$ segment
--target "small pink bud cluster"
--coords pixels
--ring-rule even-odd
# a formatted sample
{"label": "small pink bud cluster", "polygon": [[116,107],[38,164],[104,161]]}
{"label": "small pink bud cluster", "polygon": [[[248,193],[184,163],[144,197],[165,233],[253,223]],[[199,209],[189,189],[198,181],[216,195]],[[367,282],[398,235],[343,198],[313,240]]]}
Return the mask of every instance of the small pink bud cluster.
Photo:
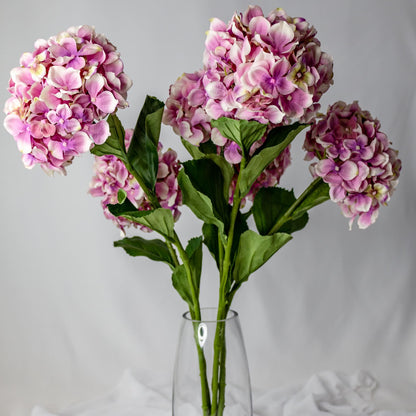
{"label": "small pink bud cluster", "polygon": [[[106,155],[104,156],[96,156],[94,166],[94,175],[90,184],[90,188],[89,193],[95,197],[103,197],[101,204],[103,208],[105,217],[112,220],[124,233],[125,228],[131,225],[137,225],[122,217],[115,217],[109,212],[107,204],[118,204],[118,194],[119,190],[124,190],[126,197],[138,210],[149,210],[152,208],[142,189],[132,174],[128,171],[123,163],[116,157],[112,155]],[[172,210],[175,221],[179,218],[180,212],[178,208],[182,203],[182,199],[180,189],[178,185],[177,177],[180,166],[178,161],[176,152],[170,149],[165,152],[162,151],[162,144],[159,143],[158,153],[159,157],[159,162],[156,186],[155,191],[162,208],[166,208]],[[127,129],[125,137],[126,148],[128,148],[130,143],[133,132],[133,129]],[[149,229],[141,226],[140,228],[145,231],[149,231]]]}
{"label": "small pink bud cluster", "polygon": [[93,144],[102,144],[109,135],[109,127],[105,117],[116,110],[127,106],[127,91],[132,83],[123,71],[123,64],[114,46],[102,35],[96,34],[94,29],[89,26],[71,27],[70,29],[46,40],[37,40],[34,53],[24,53],[20,60],[20,67],[12,69],[9,90],[12,96],[7,100],[4,110],[7,115],[4,124],[8,132],[14,136],[19,150],[23,153],[23,163],[28,169],[39,163],[48,174],[57,171],[63,173],[74,157],[89,150]]}
{"label": "small pink bud cluster", "polygon": [[368,111],[363,111],[356,101],[348,105],[340,101],[328,108],[327,114],[320,119],[316,119],[306,135],[304,147],[307,152],[306,160],[310,160],[316,157],[320,160],[310,166],[313,174],[322,178],[330,187],[330,198],[340,206],[344,215],[350,219],[350,228],[356,217],[358,226],[363,229],[374,223],[378,216],[379,206],[387,204],[398,182],[401,168],[401,162],[398,158],[398,152],[390,147],[390,143],[384,133],[380,131],[380,124],[378,120],[373,118]]}
{"label": "small pink bud cluster", "polygon": [[[319,41],[315,36],[317,31],[302,18],[291,18],[281,9],[277,9],[265,17],[261,8],[257,6],[251,6],[243,13],[234,15],[231,21],[227,24],[216,18],[212,20],[206,39],[203,63],[203,69],[192,73],[186,73],[171,86],[163,121],[172,127],[176,133],[194,145],[198,145],[211,139],[230,164],[238,165],[241,160],[241,149],[234,143],[221,136],[217,129],[211,129],[210,121],[224,116],[237,119],[254,120],[272,127],[290,123],[297,120],[304,122],[309,121],[319,108],[319,101],[322,95],[333,82],[333,65],[331,57],[321,50]],[[282,174],[284,169],[276,169],[276,173]]]}

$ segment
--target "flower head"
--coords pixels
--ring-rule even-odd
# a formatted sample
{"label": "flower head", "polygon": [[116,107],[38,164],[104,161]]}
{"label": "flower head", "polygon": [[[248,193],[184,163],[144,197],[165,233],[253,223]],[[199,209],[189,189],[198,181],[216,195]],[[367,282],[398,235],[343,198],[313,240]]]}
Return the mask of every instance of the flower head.
{"label": "flower head", "polygon": [[379,207],[387,204],[398,182],[401,168],[401,163],[396,150],[392,149],[386,135],[380,131],[380,124],[378,120],[373,118],[368,111],[363,111],[356,101],[348,105],[341,100],[328,108],[327,114],[314,121],[306,136],[304,147],[307,152],[306,159],[311,160],[316,157],[320,160],[310,165],[313,174],[322,178],[330,187],[330,198],[340,206],[344,215],[350,219],[350,227],[356,217],[359,228],[365,228],[374,223],[378,215]]}
{"label": "flower head", "polygon": [[[197,146],[210,140],[218,147],[218,151],[237,169],[241,159],[241,151],[236,144],[220,136],[217,131],[211,129],[210,121],[222,117],[246,120],[253,120],[269,125],[269,129],[296,121],[309,122],[319,108],[319,99],[332,83],[333,66],[331,57],[321,50],[319,41],[315,36],[317,31],[303,19],[290,17],[281,9],[277,9],[265,17],[261,8],[257,6],[251,6],[243,13],[234,15],[230,21],[226,23],[216,18],[212,19],[206,39],[202,70],[182,75],[171,87],[163,120],[165,124],[171,125],[175,132],[184,139]],[[275,183],[279,178],[290,159],[288,153],[279,164],[279,169],[271,168],[269,175],[273,170],[277,175]],[[262,182],[269,184],[270,180],[258,182],[254,189]]]}
{"label": "flower head", "polygon": [[[108,208],[108,204],[118,204],[118,194],[120,190],[124,191],[128,200],[139,210],[150,210],[152,207],[142,189],[136,180],[121,161],[116,157],[112,155],[106,155],[104,156],[96,156],[94,166],[94,175],[90,184],[90,188],[89,193],[93,196],[98,197],[102,197],[101,204],[106,218],[110,219],[124,232],[125,228],[132,225],[137,226],[136,224],[122,217],[116,217],[109,212]],[[156,186],[155,191],[162,208],[166,208],[172,210],[175,221],[179,218],[180,212],[178,208],[182,203],[182,199],[177,177],[179,170],[179,164],[176,153],[170,149],[164,152],[161,143],[159,143],[158,153],[159,157],[159,162]],[[128,149],[133,133],[132,129],[126,130],[125,139],[126,148]],[[147,228],[142,226],[140,228],[145,231],[151,231]]]}
{"label": "flower head", "polygon": [[114,46],[102,35],[96,34],[94,29],[89,26],[71,27],[70,29],[46,40],[37,40],[33,53],[24,53],[20,60],[20,67],[12,69],[9,84],[9,91],[11,95],[4,108],[6,115],[4,125],[8,132],[14,136],[19,150],[23,153],[23,163],[28,169],[39,163],[47,173],[58,171],[63,173],[74,157],[89,150],[92,145],[103,143],[109,135],[109,127],[104,117],[116,110],[127,106],[127,91],[132,83],[123,71],[123,64]]}

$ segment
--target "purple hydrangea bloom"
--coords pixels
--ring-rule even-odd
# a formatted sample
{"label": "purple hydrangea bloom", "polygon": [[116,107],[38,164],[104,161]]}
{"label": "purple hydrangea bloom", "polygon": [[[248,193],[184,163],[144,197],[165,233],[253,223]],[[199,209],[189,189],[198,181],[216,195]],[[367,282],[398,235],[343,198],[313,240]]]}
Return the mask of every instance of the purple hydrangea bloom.
{"label": "purple hydrangea bloom", "polygon": [[11,97],[7,100],[4,110],[6,114],[4,125],[8,132],[14,136],[19,150],[23,153],[23,163],[28,169],[39,163],[48,174],[57,171],[65,174],[65,167],[71,163],[74,157],[88,151],[95,144],[102,144],[110,134],[105,117],[116,110],[127,106],[127,92],[132,83],[123,71],[123,64],[115,47],[102,35],[96,34],[94,29],[89,26],[71,27],[70,29],[46,40],[38,40],[35,44],[35,51],[31,53],[24,53],[20,60],[20,67],[12,69],[9,90]]}
{"label": "purple hydrangea bloom", "polygon": [[[237,169],[241,159],[241,150],[224,138],[216,131],[211,131],[210,121],[224,116],[237,119],[254,120],[269,125],[269,129],[296,121],[307,122],[311,120],[319,108],[319,101],[322,95],[333,82],[333,66],[331,57],[320,50],[320,43],[316,36],[316,30],[302,18],[292,18],[281,9],[277,9],[265,17],[262,10],[259,6],[251,6],[243,13],[234,15],[230,21],[226,23],[216,18],[212,19],[206,40],[202,69],[193,73],[184,74],[171,86],[163,120],[165,124],[171,125],[176,133],[194,145],[198,145],[211,139],[218,147],[218,151]],[[262,180],[253,186],[253,197],[256,189],[269,183],[278,181],[291,156],[287,154],[280,157],[269,171],[269,178],[272,171],[277,175],[276,180]],[[280,169],[274,168],[280,162]]]}
{"label": "purple hydrangea bloom", "polygon": [[[130,172],[129,173],[124,164],[116,157],[112,155],[107,155],[103,156],[96,156],[94,166],[94,175],[90,184],[90,188],[89,193],[93,196],[98,197],[102,197],[101,203],[105,217],[112,220],[120,229],[124,234],[125,228],[132,225],[136,227],[138,225],[122,217],[115,217],[109,212],[107,204],[118,204],[118,194],[119,190],[125,191],[127,199],[139,210],[151,210],[151,205],[139,184]],[[178,161],[176,152],[170,149],[164,152],[161,143],[159,143],[158,153],[159,157],[159,162],[156,186],[155,191],[162,208],[166,208],[171,210],[176,221],[180,217],[180,212],[178,208],[182,203],[182,198],[177,179],[180,166]],[[128,149],[131,139],[133,133],[133,129],[127,129],[125,137],[126,148]],[[150,231],[147,227],[139,226],[143,231]]]}
{"label": "purple hydrangea bloom", "polygon": [[315,158],[320,159],[311,165],[311,169],[314,176],[321,177],[330,187],[330,198],[339,205],[344,215],[350,219],[350,228],[356,217],[358,226],[363,229],[374,223],[377,218],[380,206],[387,204],[398,182],[401,168],[401,163],[396,150],[392,149],[386,135],[380,131],[380,124],[378,120],[373,118],[368,111],[363,111],[356,101],[348,105],[340,100],[328,108],[327,114],[316,119],[306,135],[304,147],[307,152],[306,159],[311,160]]}

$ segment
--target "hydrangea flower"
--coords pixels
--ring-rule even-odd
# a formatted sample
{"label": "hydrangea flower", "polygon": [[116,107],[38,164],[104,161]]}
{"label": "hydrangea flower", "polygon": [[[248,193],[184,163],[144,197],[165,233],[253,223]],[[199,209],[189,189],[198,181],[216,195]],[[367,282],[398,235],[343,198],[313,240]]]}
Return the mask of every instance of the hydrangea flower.
{"label": "hydrangea flower", "polygon": [[[98,197],[102,197],[101,203],[105,217],[112,220],[120,229],[124,234],[125,228],[132,225],[136,227],[138,225],[122,217],[115,217],[109,212],[107,204],[118,204],[118,194],[119,190],[125,191],[127,199],[139,210],[150,210],[151,206],[141,187],[133,176],[126,168],[124,164],[116,157],[112,155],[107,155],[103,156],[96,156],[94,166],[94,175],[90,184],[90,188],[89,193],[93,196]],[[180,166],[178,161],[176,152],[170,149],[164,152],[161,143],[159,143],[158,153],[159,157],[159,162],[157,179],[155,191],[162,208],[166,208],[172,210],[175,221],[179,218],[180,212],[178,208],[182,203],[182,198],[177,179]],[[126,129],[125,140],[126,148],[128,149],[133,133],[133,129]],[[139,226],[143,231],[150,231],[147,227]]]}
{"label": "hydrangea flower", "polygon": [[23,163],[28,169],[39,163],[48,174],[57,171],[65,174],[65,167],[71,163],[74,157],[89,150],[95,144],[103,144],[109,135],[109,127],[104,117],[116,110],[127,106],[127,92],[132,83],[123,70],[123,64],[115,47],[102,35],[96,34],[94,28],[87,26],[71,27],[70,29],[46,40],[37,40],[33,53],[24,53],[20,59],[20,67],[12,69],[9,84],[10,97],[3,108],[6,114],[4,125],[8,132],[14,136],[19,150],[23,153]]}
{"label": "hydrangea flower", "polygon": [[378,120],[373,118],[369,112],[361,109],[357,101],[349,104],[339,101],[328,108],[327,114],[316,119],[306,135],[304,147],[307,152],[306,159],[311,160],[316,157],[320,160],[311,165],[311,169],[314,176],[321,177],[330,187],[330,198],[339,205],[344,215],[350,219],[350,229],[355,218],[360,229],[364,229],[375,222],[381,205],[386,205],[398,183],[401,167],[401,162],[398,156],[398,152],[390,147],[390,143],[384,133],[380,131],[380,124]]}
{"label": "hydrangea flower", "polygon": [[[172,127],[175,133],[197,146],[211,139],[230,164],[237,165],[241,162],[241,151],[238,146],[220,135],[216,129],[211,130],[210,121],[224,116],[244,120],[254,120],[266,124],[271,128],[296,121],[307,122],[311,120],[319,108],[319,101],[322,95],[333,82],[333,65],[331,57],[321,50],[319,41],[315,36],[317,31],[302,18],[292,18],[281,9],[276,9],[266,17],[259,6],[250,6],[243,14],[235,14],[227,24],[216,18],[212,20],[206,39],[202,69],[193,73],[185,73],[171,86],[163,121]],[[269,168],[269,175],[273,172],[278,176],[271,182],[277,182],[284,170],[288,155],[284,155]],[[261,181],[253,185],[253,196],[256,189],[270,182]],[[280,168],[275,170],[276,164],[280,164]]]}

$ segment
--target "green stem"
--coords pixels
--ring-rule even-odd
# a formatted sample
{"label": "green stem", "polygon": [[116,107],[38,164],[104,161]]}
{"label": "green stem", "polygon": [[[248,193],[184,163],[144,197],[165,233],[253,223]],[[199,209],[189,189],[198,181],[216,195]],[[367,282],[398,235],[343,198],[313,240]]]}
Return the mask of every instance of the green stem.
{"label": "green stem", "polygon": [[322,179],[319,177],[314,180],[296,200],[289,208],[284,215],[282,215],[271,229],[267,235],[271,235],[275,233],[290,219],[292,214],[309,195],[309,194],[313,192],[317,186],[321,183]]}
{"label": "green stem", "polygon": [[176,254],[176,252],[173,247],[171,243],[166,239],[165,240],[165,241],[167,245],[169,252],[174,263],[175,267],[179,266],[180,264]]}
{"label": "green stem", "polygon": [[225,398],[226,376],[226,356],[227,352],[226,349],[225,336],[226,336],[224,327],[224,333],[223,338],[221,355],[220,362],[219,390],[218,407],[218,416],[222,416],[225,405]]}
{"label": "green stem", "polygon": [[[178,250],[182,261],[185,267],[187,278],[192,300],[192,307],[190,310],[191,318],[196,321],[201,321],[201,314],[199,300],[194,280],[192,276],[192,271],[190,267],[188,255],[184,249],[176,232],[174,232],[174,243]],[[200,374],[201,390],[202,404],[203,416],[209,416],[211,409],[211,404],[208,380],[207,377],[207,368],[205,356],[203,350],[199,344],[197,335],[198,325],[194,325],[195,329],[194,333],[195,342],[197,350]]]}
{"label": "green stem", "polygon": [[227,282],[228,281],[231,267],[231,259],[236,220],[239,212],[242,198],[240,194],[239,184],[242,172],[245,166],[245,158],[243,157],[240,166],[240,170],[234,191],[233,204],[230,217],[230,224],[228,234],[227,242],[222,263],[220,269],[220,279],[219,298],[217,316],[217,325],[214,343],[214,351],[212,377],[212,395],[211,416],[222,415],[225,404],[225,353],[225,320],[230,306],[228,302],[226,294]]}
{"label": "green stem", "polygon": [[217,234],[218,242],[218,255],[219,267],[220,277],[222,274],[223,265],[224,253],[224,249],[220,231],[219,229]]}

